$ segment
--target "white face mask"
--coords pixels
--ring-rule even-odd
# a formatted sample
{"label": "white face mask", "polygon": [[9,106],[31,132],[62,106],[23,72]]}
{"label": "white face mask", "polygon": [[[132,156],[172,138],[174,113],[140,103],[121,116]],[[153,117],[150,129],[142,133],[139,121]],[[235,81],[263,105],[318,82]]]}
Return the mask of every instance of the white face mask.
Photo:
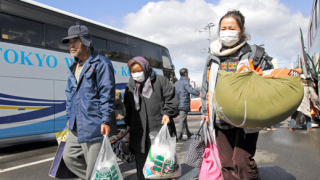
{"label": "white face mask", "polygon": [[145,79],[143,70],[142,72],[132,73],[131,74],[132,78],[136,81],[139,82],[143,82]]}
{"label": "white face mask", "polygon": [[225,46],[231,46],[235,44],[239,41],[239,33],[240,33],[239,31],[231,30],[226,30],[224,31],[220,31],[220,39]]}

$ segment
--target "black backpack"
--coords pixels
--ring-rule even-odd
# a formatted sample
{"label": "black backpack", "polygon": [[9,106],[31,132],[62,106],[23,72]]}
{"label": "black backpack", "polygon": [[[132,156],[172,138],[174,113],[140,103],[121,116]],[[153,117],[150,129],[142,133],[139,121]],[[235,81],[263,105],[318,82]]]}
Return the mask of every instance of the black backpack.
{"label": "black backpack", "polygon": [[256,50],[255,55],[253,60],[253,64],[255,69],[260,65],[260,69],[263,70],[269,69],[273,69],[273,65],[272,65],[271,61],[273,58],[269,56],[265,53],[265,49],[263,47],[259,46],[256,45]]}

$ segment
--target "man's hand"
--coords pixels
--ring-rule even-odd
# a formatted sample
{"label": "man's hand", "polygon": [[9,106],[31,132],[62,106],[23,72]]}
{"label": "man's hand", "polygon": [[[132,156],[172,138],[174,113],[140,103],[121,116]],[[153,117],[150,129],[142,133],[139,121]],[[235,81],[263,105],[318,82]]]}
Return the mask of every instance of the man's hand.
{"label": "man's hand", "polygon": [[164,123],[169,124],[170,120],[170,119],[168,115],[163,115],[162,122],[162,124],[166,124]]}
{"label": "man's hand", "polygon": [[203,115],[202,116],[202,120],[206,120],[206,123],[209,123],[209,116]]}
{"label": "man's hand", "polygon": [[66,126],[67,125],[68,128],[69,126],[69,121],[68,119]]}
{"label": "man's hand", "polygon": [[109,125],[103,124],[101,126],[101,134],[104,135],[108,136],[110,132],[110,128]]}

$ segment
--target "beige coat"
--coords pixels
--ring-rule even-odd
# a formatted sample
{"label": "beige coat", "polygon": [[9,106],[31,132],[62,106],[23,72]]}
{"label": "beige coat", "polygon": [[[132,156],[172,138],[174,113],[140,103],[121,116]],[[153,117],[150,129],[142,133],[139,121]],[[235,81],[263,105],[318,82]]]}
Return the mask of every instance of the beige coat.
{"label": "beige coat", "polygon": [[318,99],[318,96],[314,88],[314,84],[312,83],[307,83],[303,81],[304,91],[304,96],[302,101],[300,105],[297,110],[301,112],[305,115],[311,117],[310,99],[312,99],[316,101],[317,103]]}

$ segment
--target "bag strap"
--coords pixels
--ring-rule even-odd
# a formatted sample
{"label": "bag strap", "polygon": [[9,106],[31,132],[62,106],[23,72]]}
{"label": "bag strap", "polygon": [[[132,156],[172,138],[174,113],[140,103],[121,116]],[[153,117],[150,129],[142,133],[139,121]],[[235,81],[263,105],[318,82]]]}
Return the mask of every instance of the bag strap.
{"label": "bag strap", "polygon": [[256,46],[256,50],[255,55],[253,59],[253,63],[255,70],[261,62],[263,55],[265,51],[264,48],[263,48],[260,46]]}
{"label": "bag strap", "polygon": [[204,119],[201,123],[200,127],[196,135],[200,135],[200,131],[204,128],[203,127],[205,121]]}
{"label": "bag strap", "polygon": [[206,131],[207,131],[207,124],[205,121],[204,125],[204,129],[203,130],[204,137],[205,147],[207,147],[208,143],[207,145],[208,138],[207,140],[208,136],[208,135]]}

